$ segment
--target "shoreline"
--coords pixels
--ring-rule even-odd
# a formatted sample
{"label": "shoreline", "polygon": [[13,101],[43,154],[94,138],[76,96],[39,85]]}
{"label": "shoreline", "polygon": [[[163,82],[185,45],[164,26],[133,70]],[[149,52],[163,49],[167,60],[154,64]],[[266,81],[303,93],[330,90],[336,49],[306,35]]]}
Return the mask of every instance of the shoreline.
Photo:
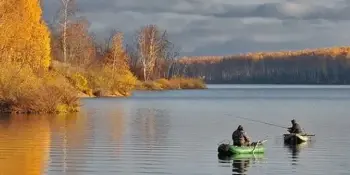
{"label": "shoreline", "polygon": [[[159,89],[161,90],[155,89],[136,89],[132,91],[147,92],[156,92],[171,91],[192,90],[204,90],[212,88],[214,89],[217,88],[212,86],[216,86],[219,88],[223,88],[218,86],[230,86],[227,88],[261,88],[259,87],[266,88],[282,88],[286,87],[286,88],[290,87],[301,88],[320,88],[324,87],[343,88],[350,88],[350,84],[343,84],[339,85],[335,84],[204,84],[207,86],[204,88],[199,88],[179,89]],[[79,93],[78,98],[126,98],[132,96],[130,95],[125,95],[127,96],[121,95],[115,95],[95,96],[90,96],[88,95],[83,93]]]}
{"label": "shoreline", "polygon": [[[90,96],[87,94],[81,92],[76,96],[79,98],[125,98],[130,97],[132,93],[131,93],[128,95],[114,95],[108,94],[110,95],[96,96],[94,95]],[[155,89],[136,89],[132,91],[136,91],[153,92],[158,92],[169,91],[173,91],[190,90],[203,90],[208,89],[207,83],[205,88],[193,88],[177,89],[163,89],[159,90]]]}

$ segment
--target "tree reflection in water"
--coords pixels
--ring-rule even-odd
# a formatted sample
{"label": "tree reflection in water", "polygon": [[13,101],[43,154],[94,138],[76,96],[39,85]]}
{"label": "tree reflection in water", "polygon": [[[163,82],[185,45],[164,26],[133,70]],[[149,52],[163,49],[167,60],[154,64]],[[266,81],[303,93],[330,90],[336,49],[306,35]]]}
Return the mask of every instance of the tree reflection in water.
{"label": "tree reflection in water", "polygon": [[151,149],[153,146],[160,145],[166,145],[166,140],[170,127],[170,118],[169,111],[160,109],[150,108],[138,108],[135,113],[133,117],[134,118],[133,122],[134,128],[133,126],[133,131],[137,131],[134,134],[136,139],[138,139],[134,141],[137,143],[141,142],[146,143]]}
{"label": "tree reflection in water", "polygon": [[22,175],[43,174],[47,166],[47,162],[49,158],[49,148],[51,143],[50,136],[50,130],[49,123],[46,116],[36,115],[0,115],[0,168],[1,174],[16,175]]}

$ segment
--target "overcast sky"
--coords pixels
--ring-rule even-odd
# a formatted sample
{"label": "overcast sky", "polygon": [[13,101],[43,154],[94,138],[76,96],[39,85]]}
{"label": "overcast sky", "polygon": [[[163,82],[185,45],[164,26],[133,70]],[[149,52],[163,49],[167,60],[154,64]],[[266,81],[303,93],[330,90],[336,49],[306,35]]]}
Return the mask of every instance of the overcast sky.
{"label": "overcast sky", "polygon": [[[182,55],[224,55],[248,52],[263,51],[291,50],[309,48],[337,46],[350,44],[350,1],[344,0],[78,0],[79,14],[87,17],[91,24],[91,30],[100,35],[106,34],[113,28],[122,31],[128,36],[145,24],[156,24],[162,29],[167,29],[171,39],[177,46],[181,47]],[[57,8],[60,0],[44,0],[44,18],[49,21]]]}

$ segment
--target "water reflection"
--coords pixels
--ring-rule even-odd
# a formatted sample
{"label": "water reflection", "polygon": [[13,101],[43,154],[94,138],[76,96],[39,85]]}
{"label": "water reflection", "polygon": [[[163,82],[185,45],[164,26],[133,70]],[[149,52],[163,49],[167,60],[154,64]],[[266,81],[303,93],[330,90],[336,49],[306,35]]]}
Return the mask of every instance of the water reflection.
{"label": "water reflection", "polygon": [[248,170],[250,166],[250,165],[255,163],[259,160],[263,159],[264,155],[265,154],[239,154],[241,155],[228,156],[224,156],[218,155],[219,161],[219,163],[225,163],[223,164],[230,163],[231,163],[232,160],[232,174],[235,175],[244,175],[248,174]]}
{"label": "water reflection", "polygon": [[126,128],[125,124],[124,111],[121,109],[118,108],[108,113],[109,119],[107,123],[106,124],[107,128],[109,128],[111,133],[110,138],[112,143],[115,143],[114,150],[115,148],[114,152],[117,154],[115,155],[120,155],[123,145],[123,137],[125,133]]}
{"label": "water reflection", "polygon": [[[70,113],[66,114],[62,114],[53,116],[49,118],[52,135],[51,136],[52,143],[50,153],[50,171],[66,172],[71,169],[75,169],[79,165],[77,161],[69,161],[76,156],[80,152],[76,152],[76,150],[82,150],[85,146],[87,144],[87,140],[85,139],[88,135],[87,122],[88,122],[86,116],[81,113]],[[81,161],[85,161],[84,159]]]}
{"label": "water reflection", "polygon": [[86,174],[86,172],[96,173],[99,171],[108,171],[109,169],[119,165],[116,162],[121,153],[122,149],[124,133],[126,128],[125,125],[124,109],[118,104],[110,108],[103,108],[99,110],[89,109],[80,113],[73,113],[55,117],[51,119],[52,135],[52,143],[51,152],[52,153],[49,172],[55,172],[75,174]]}
{"label": "water reflection", "polygon": [[246,174],[248,170],[248,168],[250,164],[250,159],[234,159],[232,164],[233,168],[232,170],[233,174],[232,172],[233,175],[240,174]]}
{"label": "water reflection", "polygon": [[47,161],[49,156],[50,138],[50,130],[49,123],[46,116],[34,116],[12,115],[10,116],[2,116],[0,122],[0,168],[1,174],[17,175],[43,174],[45,167]]}
{"label": "water reflection", "polygon": [[287,150],[288,148],[289,154],[290,152],[291,157],[290,157],[292,161],[292,165],[297,165],[297,164],[299,157],[300,154],[303,149],[307,148],[312,146],[312,142],[302,142],[304,143],[296,144],[290,144],[284,143],[284,146]]}
{"label": "water reflection", "polygon": [[156,109],[152,108],[152,109],[139,108],[137,110],[134,122],[137,126],[135,127],[139,130],[138,131],[135,136],[140,137],[138,142],[142,141],[148,145],[150,147],[152,147],[158,145],[164,145],[165,143],[165,139],[169,130],[170,124],[170,119],[169,112],[165,110]]}
{"label": "water reflection", "polygon": [[50,117],[50,122],[51,130],[53,133],[52,139],[55,141],[62,142],[67,142],[64,144],[68,145],[73,148],[81,148],[86,142],[87,141],[83,139],[90,133],[87,133],[88,129],[88,120],[84,114],[82,113],[68,113]]}

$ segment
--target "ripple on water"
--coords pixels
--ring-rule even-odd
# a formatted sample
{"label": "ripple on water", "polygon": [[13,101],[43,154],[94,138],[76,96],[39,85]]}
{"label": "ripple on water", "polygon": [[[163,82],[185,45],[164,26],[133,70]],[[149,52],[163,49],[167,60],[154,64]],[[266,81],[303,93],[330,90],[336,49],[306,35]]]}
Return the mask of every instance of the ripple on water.
{"label": "ripple on water", "polygon": [[[350,88],[340,91],[321,88],[308,90],[302,88],[296,89],[270,89],[265,87],[264,90],[252,89],[248,91],[243,88],[237,89],[219,89],[207,91],[194,91],[168,92],[156,95],[148,94],[138,98],[122,99],[92,99],[84,100],[83,112],[73,115],[61,116],[23,117],[10,117],[0,121],[0,169],[2,174],[46,174],[50,175],[71,174],[107,174],[137,174],[141,175],[152,174],[237,174],[241,172],[251,175],[258,175],[267,174],[271,175],[312,174],[349,174],[350,162],[348,148],[350,144],[350,138],[348,134],[348,120],[350,100],[348,97],[341,98],[341,94],[350,94]],[[219,160],[217,154],[217,143],[225,139],[230,139],[232,131],[239,124],[243,124],[254,138],[264,138],[269,135],[265,155],[261,158]],[[284,146],[281,129],[258,123],[235,119],[234,115],[279,123],[288,122],[291,118],[295,118],[306,127],[317,135],[311,143],[296,149]],[[176,100],[171,100],[172,96],[176,96]],[[196,98],[191,97],[195,92]]]}

